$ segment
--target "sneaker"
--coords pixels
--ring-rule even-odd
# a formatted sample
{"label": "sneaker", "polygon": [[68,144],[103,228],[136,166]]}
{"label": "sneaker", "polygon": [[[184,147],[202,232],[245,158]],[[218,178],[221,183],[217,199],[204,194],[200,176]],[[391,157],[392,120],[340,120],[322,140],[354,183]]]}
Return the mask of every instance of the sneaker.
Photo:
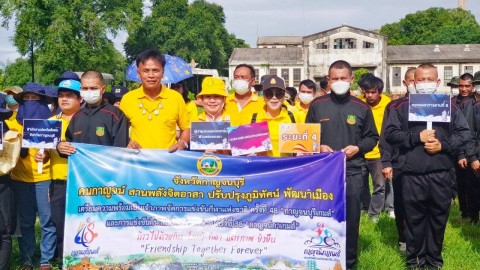
{"label": "sneaker", "polygon": [[378,216],[370,216],[370,220],[374,223],[375,223],[375,224],[379,222],[379,220]]}
{"label": "sneaker", "polygon": [[405,253],[406,251],[406,243],[404,242],[398,242],[398,248],[400,252]]}
{"label": "sneaker", "polygon": [[389,211],[389,216],[390,218],[395,219],[395,214],[393,210],[391,211]]}

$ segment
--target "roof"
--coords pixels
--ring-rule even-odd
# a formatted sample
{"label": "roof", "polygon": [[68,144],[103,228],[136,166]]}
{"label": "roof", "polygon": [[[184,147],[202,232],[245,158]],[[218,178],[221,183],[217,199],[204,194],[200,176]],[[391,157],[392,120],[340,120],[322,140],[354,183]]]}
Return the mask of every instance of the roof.
{"label": "roof", "polygon": [[303,36],[261,36],[257,38],[257,46],[264,45],[302,45]]}
{"label": "roof", "polygon": [[356,32],[365,35],[371,35],[378,37],[382,37],[386,39],[386,36],[381,34],[376,31],[371,31],[347,25],[344,25],[346,24],[330,29],[313,34],[304,37],[303,39],[307,41],[307,42],[318,38],[319,37],[324,36],[328,36],[332,34],[331,32],[341,32],[342,28],[346,28],[351,32]]}
{"label": "roof", "polygon": [[296,47],[287,47],[285,48],[235,48],[232,53],[229,60],[229,65],[237,65],[243,63],[253,64],[256,63],[263,63],[286,64],[303,64],[303,57],[302,48]]}
{"label": "roof", "polygon": [[386,60],[388,64],[399,64],[422,63],[455,63],[462,62],[467,63],[476,62],[480,62],[480,44],[471,44],[467,45],[463,44],[458,44],[454,45],[411,45],[391,46],[387,46],[387,58]]}

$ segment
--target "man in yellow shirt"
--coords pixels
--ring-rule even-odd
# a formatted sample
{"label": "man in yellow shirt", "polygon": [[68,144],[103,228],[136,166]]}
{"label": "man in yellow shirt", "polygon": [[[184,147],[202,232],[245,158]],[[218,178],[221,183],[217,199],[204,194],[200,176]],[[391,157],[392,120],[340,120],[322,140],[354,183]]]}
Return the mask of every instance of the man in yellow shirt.
{"label": "man in yellow shirt", "polygon": [[316,83],[311,80],[307,79],[300,82],[299,87],[298,101],[296,103],[295,101],[295,106],[294,110],[299,116],[301,120],[301,123],[304,123],[310,104],[313,100],[316,94],[317,90]]}
{"label": "man in yellow shirt", "polygon": [[[167,149],[171,152],[188,148],[188,144],[190,139],[190,126],[185,103],[181,95],[177,92],[167,88],[160,83],[164,73],[165,61],[164,56],[156,49],[148,49],[139,54],[136,60],[138,74],[142,82],[142,86],[134,90],[127,93],[123,98],[120,107],[130,121],[130,139],[129,148],[138,149],[144,148],[155,149]],[[180,138],[176,141],[176,128],[177,124],[180,129]]]}
{"label": "man in yellow shirt", "polygon": [[235,68],[234,73],[234,79],[232,83],[232,87],[235,91],[235,93],[229,95],[226,100],[225,108],[227,112],[232,118],[235,122],[247,115],[251,115],[257,112],[262,109],[265,104],[264,100],[259,97],[258,94],[251,91],[253,83],[255,82],[255,72],[254,68],[250,65],[244,64],[240,64]]}
{"label": "man in yellow shirt", "polygon": [[[368,207],[368,214],[373,221],[378,221],[378,215],[384,210],[388,211],[391,216],[394,217],[393,210],[393,189],[390,182],[387,189],[386,186],[387,182],[392,179],[386,179],[382,173],[382,166],[380,152],[377,144],[373,150],[365,154],[365,157],[367,165],[367,172],[371,175],[373,183],[373,192],[370,200],[370,195],[368,173],[363,181],[361,199],[364,208]],[[380,134],[381,132],[385,109],[391,100],[388,96],[382,94],[384,86],[383,81],[379,78],[374,76],[373,74],[367,73],[359,80],[359,86],[361,87],[363,94],[361,95],[361,99],[370,105],[372,111],[377,132]],[[390,200],[386,200],[388,194]]]}

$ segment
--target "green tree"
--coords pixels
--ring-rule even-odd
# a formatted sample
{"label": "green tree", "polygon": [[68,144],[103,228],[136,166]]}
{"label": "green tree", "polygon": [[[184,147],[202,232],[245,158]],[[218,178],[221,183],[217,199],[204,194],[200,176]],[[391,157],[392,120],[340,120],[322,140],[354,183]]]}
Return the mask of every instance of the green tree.
{"label": "green tree", "polygon": [[142,0],[121,1],[117,0],[84,0],[62,1],[58,0],[46,1],[27,0],[23,1],[7,0],[0,0],[0,13],[3,27],[7,27],[10,19],[15,17],[15,34],[13,38],[14,44],[22,55],[27,54],[33,44],[35,56],[40,75],[38,81],[45,83],[50,83],[62,72],[66,70],[82,71],[88,69],[96,69],[106,73],[111,73],[121,81],[126,63],[123,56],[114,47],[109,37],[117,35],[118,30],[135,28],[142,18]]}
{"label": "green tree", "polygon": [[4,76],[3,86],[5,87],[17,85],[18,86],[23,87],[26,83],[31,81],[31,68],[30,61],[25,59],[19,58],[14,62],[5,67]]}
{"label": "green tree", "polygon": [[152,10],[152,14],[144,18],[143,22],[140,27],[129,31],[129,36],[124,46],[128,59],[133,60],[136,54],[145,49],[154,47],[165,53],[179,56],[187,61],[194,60],[202,68],[212,68],[224,72],[230,55],[235,47],[247,47],[244,41],[236,38],[235,35],[228,33],[225,27],[225,17],[223,9],[220,5],[209,3],[203,0],[197,0],[189,4],[187,0],[158,0],[153,2]]}
{"label": "green tree", "polygon": [[365,68],[361,68],[354,71],[354,81],[352,82],[351,89],[354,90],[360,90],[358,83],[358,82],[360,79],[364,74],[369,72],[369,70]]}
{"label": "green tree", "polygon": [[477,22],[474,15],[469,10],[457,9],[431,8],[426,10],[407,15],[398,22],[387,24],[381,27],[380,33],[388,36],[388,45],[407,45],[446,44],[471,44],[480,42],[480,26]]}

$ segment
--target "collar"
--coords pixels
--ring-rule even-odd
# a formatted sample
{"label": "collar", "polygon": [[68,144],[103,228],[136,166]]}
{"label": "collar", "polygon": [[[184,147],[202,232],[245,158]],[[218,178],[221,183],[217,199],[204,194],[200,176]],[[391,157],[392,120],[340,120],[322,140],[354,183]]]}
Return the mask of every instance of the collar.
{"label": "collar", "polygon": [[[160,99],[167,99],[167,92],[172,89],[170,89],[163,85],[159,93],[153,100]],[[137,99],[144,99],[142,98],[151,99],[145,93],[142,86],[141,86],[135,90],[139,90],[138,91]]]}
{"label": "collar", "polygon": [[332,91],[330,94],[331,99],[336,103],[341,104],[347,103],[350,99],[351,96],[350,91],[347,91],[347,93],[341,96],[336,94]]}
{"label": "collar", "polygon": [[[236,102],[237,104],[236,96],[235,98],[235,93],[230,94],[227,98],[227,102]],[[247,103],[251,101],[254,102],[258,101],[259,97],[257,93],[252,93],[252,95],[250,97],[249,101]]]}

